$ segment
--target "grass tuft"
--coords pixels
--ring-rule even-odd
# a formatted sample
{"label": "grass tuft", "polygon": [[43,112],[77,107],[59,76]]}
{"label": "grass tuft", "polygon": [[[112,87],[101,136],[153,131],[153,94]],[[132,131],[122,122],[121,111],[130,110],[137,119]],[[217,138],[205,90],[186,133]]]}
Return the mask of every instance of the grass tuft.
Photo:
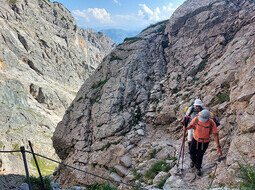
{"label": "grass tuft", "polygon": [[145,176],[145,177],[150,179],[154,179],[157,174],[162,171],[167,172],[176,164],[170,165],[166,163],[166,160],[161,160],[163,161],[156,162],[156,163],[152,165],[150,169],[146,171]]}
{"label": "grass tuft", "polygon": [[126,42],[130,44],[140,40],[142,40],[142,38],[138,37],[133,37],[129,38],[125,38],[124,41],[125,42]]}
{"label": "grass tuft", "polygon": [[92,85],[91,89],[92,87],[92,89],[96,89],[102,86],[108,82],[109,78],[107,78],[103,81],[101,81],[96,84]]}
{"label": "grass tuft", "polygon": [[10,0],[8,1],[12,4],[15,4],[19,1],[17,0]]}
{"label": "grass tuft", "polygon": [[103,184],[98,184],[88,185],[87,188],[86,186],[87,190],[117,190],[117,188],[113,186],[106,183],[101,183]]}
{"label": "grass tuft", "polygon": [[162,189],[166,181],[170,176],[170,174],[167,175],[158,182],[157,187],[161,189]]}
{"label": "grass tuft", "polygon": [[230,101],[230,99],[229,94],[225,93],[218,93],[216,96],[218,100],[219,103],[221,104],[221,103]]}
{"label": "grass tuft", "polygon": [[[42,189],[42,186],[40,178],[38,177],[31,176],[30,179],[31,185],[33,190],[38,190]],[[42,180],[44,181],[45,189],[43,190],[51,190],[51,187],[50,182],[51,182],[49,178],[47,177],[46,177]],[[28,182],[26,178],[24,181],[25,182],[27,183]]]}
{"label": "grass tuft", "polygon": [[239,178],[243,179],[243,182],[240,183],[240,189],[255,189],[255,166],[252,166],[248,164],[244,165],[243,165],[239,163],[238,162],[239,167],[238,176]]}

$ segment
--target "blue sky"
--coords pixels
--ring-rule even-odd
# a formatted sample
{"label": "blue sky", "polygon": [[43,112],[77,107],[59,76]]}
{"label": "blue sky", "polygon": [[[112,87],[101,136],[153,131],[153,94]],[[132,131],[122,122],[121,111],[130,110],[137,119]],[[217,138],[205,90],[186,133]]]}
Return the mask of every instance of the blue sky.
{"label": "blue sky", "polygon": [[56,0],[61,3],[71,12],[79,26],[86,29],[91,28],[95,30],[107,29],[111,29],[138,30],[145,28],[151,24],[154,24],[160,21],[168,19],[175,9],[182,4],[186,0]]}

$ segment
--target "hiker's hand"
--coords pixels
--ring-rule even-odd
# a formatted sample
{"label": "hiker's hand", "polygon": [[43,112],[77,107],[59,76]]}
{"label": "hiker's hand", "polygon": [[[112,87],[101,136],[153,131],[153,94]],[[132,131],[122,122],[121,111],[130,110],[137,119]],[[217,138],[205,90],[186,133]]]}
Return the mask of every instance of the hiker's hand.
{"label": "hiker's hand", "polygon": [[218,147],[217,150],[217,155],[218,153],[221,157],[222,155],[222,151],[220,147]]}
{"label": "hiker's hand", "polygon": [[183,126],[183,130],[186,131],[187,130],[185,126]]}

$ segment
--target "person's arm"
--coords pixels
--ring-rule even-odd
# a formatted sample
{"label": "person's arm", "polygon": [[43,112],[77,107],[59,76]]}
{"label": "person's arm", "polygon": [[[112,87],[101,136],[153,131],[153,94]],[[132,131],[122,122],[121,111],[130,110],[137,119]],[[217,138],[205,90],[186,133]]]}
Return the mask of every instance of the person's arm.
{"label": "person's arm", "polygon": [[195,125],[195,117],[190,123],[186,129],[184,125],[183,129],[184,127],[184,130],[188,130],[193,128]]}
{"label": "person's arm", "polygon": [[214,133],[213,136],[214,134],[214,139],[216,143],[217,149],[217,153],[221,156],[222,156],[222,152],[221,147],[219,141],[219,137],[218,133]]}

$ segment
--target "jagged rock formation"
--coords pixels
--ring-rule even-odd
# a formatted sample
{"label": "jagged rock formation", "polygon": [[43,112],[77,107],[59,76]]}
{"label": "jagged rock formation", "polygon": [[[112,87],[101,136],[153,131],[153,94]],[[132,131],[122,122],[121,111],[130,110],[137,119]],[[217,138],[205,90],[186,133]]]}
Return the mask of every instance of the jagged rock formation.
{"label": "jagged rock formation", "polygon": [[[50,139],[54,131],[57,124],[61,119],[65,111],[75,96],[77,91],[86,79],[93,73],[95,69],[102,60],[115,46],[114,42],[101,33],[95,33],[90,30],[79,29],[70,12],[62,5],[55,2],[53,3],[47,0],[2,0],[0,6],[0,101],[0,105],[1,113],[0,117],[1,133],[0,150],[15,150],[24,144],[27,148],[28,144],[27,140],[31,140],[34,145],[35,151],[48,156],[54,156],[54,150]],[[20,173],[24,174],[24,168],[19,154],[0,154],[3,161],[3,165],[6,174]]]}
{"label": "jagged rock formation", "polygon": [[[120,172],[121,157],[129,155],[132,160],[132,168],[138,168],[141,180],[149,167],[158,160],[162,160],[176,156],[177,151],[180,146],[180,138],[182,134],[182,127],[180,123],[184,114],[184,108],[192,102],[195,98],[200,97],[206,107],[218,115],[221,121],[220,132],[220,141],[222,145],[225,158],[217,168],[214,186],[221,184],[230,185],[236,185],[238,180],[235,174],[237,167],[236,161],[244,163],[243,157],[252,166],[255,161],[254,143],[255,139],[254,133],[255,125],[254,119],[255,89],[255,54],[254,50],[255,44],[255,2],[251,0],[209,0],[203,1],[189,0],[177,9],[168,22],[159,24],[154,27],[150,27],[134,38],[130,38],[116,48],[100,65],[96,71],[83,85],[64,116],[63,120],[59,123],[53,136],[54,147],[57,153],[64,163],[107,177],[110,176],[114,179],[122,179],[128,182],[134,181],[136,173]],[[208,176],[213,174],[213,164],[216,159],[215,145],[212,141],[207,151],[204,163],[204,176],[196,180],[189,172],[184,180],[174,175],[175,167],[168,173],[172,175],[167,181],[164,188],[168,190],[170,186],[190,189],[207,188],[210,180]],[[65,186],[79,184],[89,184],[101,181],[95,177],[61,167],[56,179]],[[185,169],[188,169],[188,158],[185,162]],[[114,166],[118,173],[111,173]],[[174,161],[168,160],[169,164],[173,165]],[[160,176],[167,176],[162,172]],[[151,179],[146,181],[150,183]]]}

